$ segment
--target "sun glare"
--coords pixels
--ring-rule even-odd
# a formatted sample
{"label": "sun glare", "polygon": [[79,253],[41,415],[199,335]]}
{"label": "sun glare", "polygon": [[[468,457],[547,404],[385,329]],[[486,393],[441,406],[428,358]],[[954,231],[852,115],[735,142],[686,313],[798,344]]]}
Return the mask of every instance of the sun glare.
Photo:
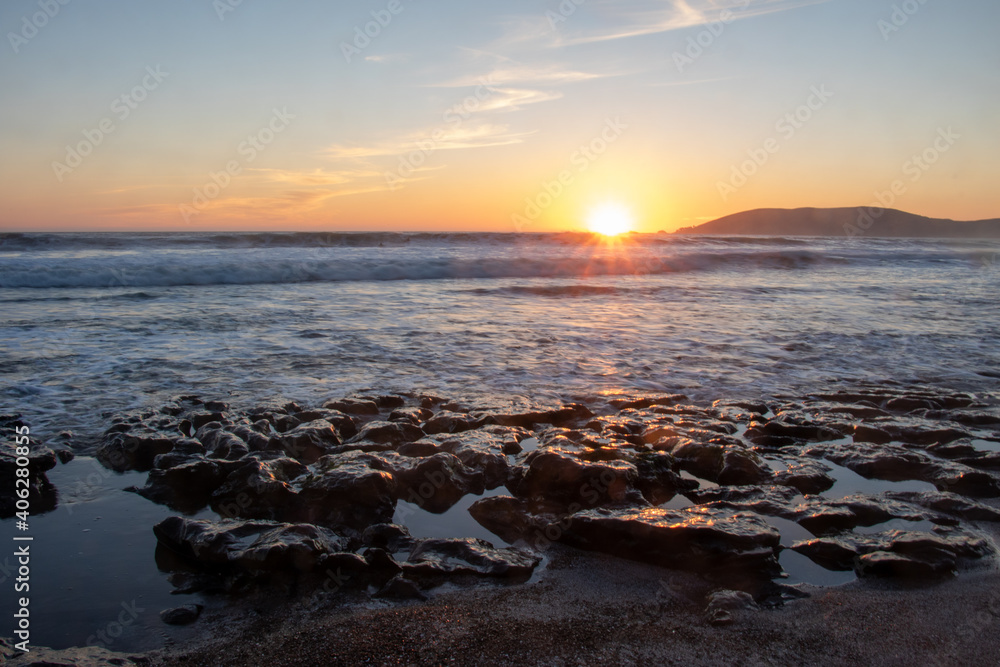
{"label": "sun glare", "polygon": [[633,223],[630,213],[626,208],[618,204],[606,204],[593,210],[588,217],[588,227],[591,232],[608,236],[615,236],[630,231]]}

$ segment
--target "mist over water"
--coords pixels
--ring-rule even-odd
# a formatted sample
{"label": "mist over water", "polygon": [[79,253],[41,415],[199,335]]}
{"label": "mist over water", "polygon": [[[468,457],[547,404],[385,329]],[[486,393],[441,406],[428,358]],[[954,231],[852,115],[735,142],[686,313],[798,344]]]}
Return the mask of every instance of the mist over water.
{"label": "mist over water", "polygon": [[587,234],[376,234],[21,234],[0,236],[0,298],[4,311],[0,365],[6,410],[22,412],[41,437],[72,429],[83,447],[107,425],[100,413],[158,404],[178,393],[225,398],[238,406],[280,397],[312,403],[358,391],[425,391],[488,402],[580,400],[604,392],[671,391],[703,399],[807,392],[860,382],[932,383],[955,389],[995,389],[1000,371],[1000,309],[996,309],[1000,243],[987,241],[633,236],[625,242],[604,243]]}

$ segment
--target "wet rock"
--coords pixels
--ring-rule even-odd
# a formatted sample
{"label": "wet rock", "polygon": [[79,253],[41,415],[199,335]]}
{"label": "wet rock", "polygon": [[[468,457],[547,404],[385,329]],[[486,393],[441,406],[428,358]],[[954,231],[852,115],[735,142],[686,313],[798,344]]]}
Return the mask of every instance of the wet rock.
{"label": "wet rock", "polygon": [[690,570],[723,572],[730,569],[768,577],[778,570],[776,555],[780,539],[779,532],[755,514],[708,506],[699,506],[677,511],[658,508],[618,510],[584,510],[573,515],[560,541],[581,548],[608,553],[625,558],[650,562],[665,567]]}
{"label": "wet rock", "polygon": [[734,621],[734,612],[757,609],[758,607],[752,596],[747,592],[732,590],[718,590],[711,593],[708,597],[705,613],[706,620],[712,625],[717,626],[731,625]]}
{"label": "wet rock", "polygon": [[835,479],[828,474],[829,468],[813,461],[808,463],[790,465],[786,470],[775,474],[772,481],[775,484],[794,488],[803,494],[818,494],[830,489],[835,483]]}
{"label": "wet rock", "polygon": [[392,422],[405,422],[418,425],[430,419],[434,414],[431,410],[417,407],[412,407],[393,410],[390,414],[388,420]]}
{"label": "wet rock", "polygon": [[983,538],[959,532],[947,535],[895,530],[872,535],[845,534],[796,543],[791,548],[829,569],[846,570],[854,569],[860,576],[881,576],[922,579],[947,575],[954,571],[959,559],[978,559],[994,553],[993,547]]}
{"label": "wet rock", "polygon": [[643,409],[655,406],[671,406],[676,405],[688,399],[685,395],[678,394],[663,396],[642,398],[636,399],[622,398],[609,400],[609,404],[613,407],[619,410],[632,409]]}
{"label": "wet rock", "polygon": [[472,471],[465,467],[459,458],[450,453],[442,452],[429,457],[417,458],[398,456],[386,459],[397,482],[397,497],[433,513],[442,513],[451,507],[463,497],[470,493],[478,495],[485,491],[485,483],[483,474]]}
{"label": "wet rock", "polygon": [[[510,467],[505,450],[512,443],[516,443],[515,435],[501,431],[493,432],[478,430],[463,434],[459,437],[445,439],[441,444],[441,449],[454,455],[470,470],[481,472],[486,489],[494,489],[505,484],[508,480]],[[506,430],[506,426],[493,428]]]}
{"label": "wet rock", "polygon": [[246,442],[236,435],[225,430],[219,425],[213,422],[202,427],[196,433],[196,439],[200,441],[211,454],[213,458],[233,460],[237,460],[248,454],[250,449]]}
{"label": "wet rock", "polygon": [[224,481],[229,472],[219,462],[201,459],[166,468],[155,468],[149,472],[145,486],[134,491],[140,495],[156,503],[165,505],[180,512],[191,513],[199,510],[207,505],[212,494]]}
{"label": "wet rock", "polygon": [[631,462],[635,465],[638,477],[636,485],[648,502],[654,506],[668,501],[679,492],[692,490],[698,487],[696,481],[682,478],[677,472],[677,461],[669,454],[658,452],[643,452],[631,458]]}
{"label": "wet rock", "polygon": [[402,565],[404,574],[411,577],[450,575],[468,575],[509,578],[527,578],[541,561],[540,557],[525,550],[514,547],[496,548],[485,540],[469,538],[465,539],[427,539],[418,542]]}
{"label": "wet rock", "polygon": [[360,538],[365,546],[383,549],[391,553],[411,549],[415,541],[405,526],[387,523],[385,524],[376,524],[365,529]]}
{"label": "wet rock", "polygon": [[427,600],[428,598],[416,583],[402,575],[397,575],[387,582],[375,595],[375,597],[399,600]]}
{"label": "wet rock", "polygon": [[561,451],[549,451],[540,449],[529,453],[522,464],[513,468],[506,486],[514,495],[525,499],[540,498],[563,503],[576,503],[585,507],[593,507],[604,504],[635,502],[645,504],[636,487],[638,476],[635,466],[623,461],[587,462]]}
{"label": "wet rock", "polygon": [[550,424],[559,426],[569,422],[588,419],[594,415],[585,405],[571,404],[558,409],[523,413],[489,413],[492,422],[503,426],[511,426],[531,429],[537,424]]}
{"label": "wet rock", "polygon": [[270,438],[270,431],[263,432],[252,426],[244,424],[239,424],[230,428],[231,432],[246,444],[250,452],[258,452],[265,451],[269,448]]}
{"label": "wet rock", "polygon": [[347,551],[345,540],[328,529],[309,524],[284,524],[260,521],[225,520],[217,522],[170,517],[155,526],[153,530],[160,544],[193,562],[206,566],[225,566],[253,573],[270,572],[308,572],[314,570],[321,555]]}
{"label": "wet rock", "polygon": [[446,433],[458,433],[475,429],[484,424],[483,418],[470,415],[446,411],[442,411],[425,422],[422,427],[424,433],[431,435]]}
{"label": "wet rock", "polygon": [[[561,534],[561,528],[557,527],[551,537],[547,536],[544,531],[550,526],[564,520],[572,513],[561,507],[554,508],[547,511],[535,503],[509,496],[493,496],[479,499],[469,507],[469,514],[482,526],[508,543],[514,543],[519,540],[524,539],[540,548],[547,543],[559,538]],[[583,509],[574,506],[573,510]]]}
{"label": "wet rock", "polygon": [[379,414],[379,408],[375,401],[354,399],[344,399],[337,401],[331,401],[324,404],[324,408],[335,410],[351,415],[372,416]]}
{"label": "wet rock", "polygon": [[172,625],[189,625],[193,623],[198,619],[203,608],[203,605],[197,604],[192,604],[165,610],[160,612],[160,618],[165,624]]}
{"label": "wet rock", "polygon": [[719,472],[716,481],[723,485],[744,485],[765,483],[771,479],[772,475],[770,470],[756,454],[738,447],[729,447],[724,451],[722,468]]}
{"label": "wet rock", "polygon": [[314,463],[329,452],[333,448],[341,445],[341,441],[333,426],[327,420],[318,420],[302,424],[288,432],[272,438],[269,447],[282,450],[291,457],[306,463]]}
{"label": "wet rock", "polygon": [[749,441],[759,445],[780,447],[785,445],[790,441],[822,441],[839,439],[842,435],[835,430],[821,424],[809,423],[802,424],[778,419],[774,419],[763,423],[758,423],[752,426],[746,431],[745,436]]}
{"label": "wet rock", "polygon": [[106,467],[119,472],[130,470],[146,471],[152,468],[155,457],[171,451],[174,446],[174,439],[163,432],[141,425],[121,424],[117,430],[114,426],[106,432],[96,452],[96,458]]}
{"label": "wet rock", "polygon": [[187,414],[187,419],[192,425],[195,430],[197,430],[208,424],[213,422],[220,423],[225,420],[225,415],[220,412],[192,412]]}
{"label": "wet rock", "polygon": [[13,640],[0,639],[0,664],[4,664],[7,660],[18,667],[127,667],[133,665],[145,667],[154,664],[146,655],[129,654],[116,652],[94,646],[89,646],[84,648],[76,647],[58,650],[31,644],[30,653],[26,654],[15,648]]}
{"label": "wet rock", "polygon": [[228,474],[223,484],[218,487],[211,496],[212,508],[224,518],[287,520],[293,519],[298,515],[300,500],[290,481],[310,472],[307,467],[294,459],[282,458],[268,461],[249,459]]}
{"label": "wet rock", "polygon": [[679,468],[686,471],[695,476],[712,481],[717,481],[724,465],[725,445],[701,442],[688,438],[684,438],[671,448],[670,452],[676,460]]}
{"label": "wet rock", "polygon": [[403,444],[396,448],[396,452],[403,456],[420,457],[432,456],[444,450],[441,443],[428,440],[420,440]]}
{"label": "wet rock", "polygon": [[312,472],[301,479],[300,493],[306,520],[330,526],[344,525],[359,530],[376,523],[391,522],[397,495],[397,483],[385,461],[373,455],[355,452],[323,457],[312,468]]}
{"label": "wet rock", "polygon": [[1000,522],[1000,511],[982,503],[976,502],[952,493],[936,492],[890,492],[883,495],[889,498],[927,508],[939,512],[963,518],[968,521],[985,521]]}
{"label": "wet rock", "polygon": [[405,443],[416,441],[423,437],[424,433],[419,427],[407,422],[390,422],[374,421],[363,425],[357,434],[349,442],[368,441],[380,444],[387,444],[395,448]]}
{"label": "wet rock", "polygon": [[[49,448],[40,446],[31,439],[28,444],[19,446],[29,448],[27,457],[27,469],[29,474],[27,478],[28,490],[27,500],[33,514],[38,514],[50,511],[56,507],[57,501],[56,489],[48,480],[46,472],[56,466],[57,454]],[[15,515],[18,500],[23,500],[17,493],[18,488],[23,490],[23,486],[17,487],[14,480],[19,479],[17,475],[19,458],[17,441],[13,430],[0,429],[4,434],[4,442],[0,442],[0,474],[5,481],[0,486],[0,518],[8,518]]]}

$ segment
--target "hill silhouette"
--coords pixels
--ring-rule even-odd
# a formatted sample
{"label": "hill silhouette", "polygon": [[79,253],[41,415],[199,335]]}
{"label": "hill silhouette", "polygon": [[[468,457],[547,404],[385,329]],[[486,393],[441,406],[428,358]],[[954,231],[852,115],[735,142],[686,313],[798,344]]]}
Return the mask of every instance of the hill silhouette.
{"label": "hill silhouette", "polygon": [[700,225],[679,229],[674,234],[739,236],[748,235],[789,236],[850,236],[930,238],[1000,238],[1000,219],[973,221],[958,221],[925,217],[898,210],[866,207],[833,208],[759,209],[733,214]]}

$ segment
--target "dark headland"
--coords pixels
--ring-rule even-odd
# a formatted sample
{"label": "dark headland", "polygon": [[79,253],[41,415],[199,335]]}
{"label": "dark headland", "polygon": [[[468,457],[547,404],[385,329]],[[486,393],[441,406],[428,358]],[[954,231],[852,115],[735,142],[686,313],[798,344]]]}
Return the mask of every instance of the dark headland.
{"label": "dark headland", "polygon": [[833,208],[759,209],[733,214],[700,225],[679,229],[674,234],[695,235],[728,235],[808,236],[851,237],[861,235],[876,237],[917,238],[1000,238],[1000,219],[973,221],[960,221],[925,217],[894,209],[863,207]]}

